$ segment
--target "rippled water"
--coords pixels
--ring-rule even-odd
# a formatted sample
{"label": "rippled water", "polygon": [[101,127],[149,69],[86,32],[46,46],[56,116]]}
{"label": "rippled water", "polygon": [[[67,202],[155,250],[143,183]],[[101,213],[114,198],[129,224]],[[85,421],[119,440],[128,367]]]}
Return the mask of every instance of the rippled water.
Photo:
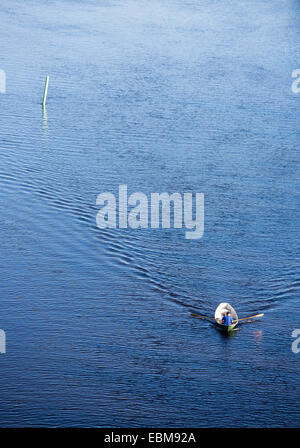
{"label": "rippled water", "polygon": [[[298,0],[166,1],[14,1],[2,0],[0,8],[1,69],[6,71],[6,94],[0,94],[0,134],[1,304],[0,327],[6,331],[8,353],[0,355],[0,426],[183,426],[188,427],[299,426],[298,376],[300,355],[291,351],[291,332],[299,326],[299,97],[291,92],[291,72],[299,66],[300,8]],[[205,196],[205,236],[200,240],[185,240],[183,230],[97,229],[96,224],[96,195],[107,190],[116,194],[119,184],[127,184],[130,192],[203,192]],[[190,310],[211,317],[220,301],[230,301],[241,317],[264,311],[264,319],[245,325],[230,338],[223,337],[209,322],[190,318]],[[41,98],[46,74],[50,75],[46,113],[41,110]]]}

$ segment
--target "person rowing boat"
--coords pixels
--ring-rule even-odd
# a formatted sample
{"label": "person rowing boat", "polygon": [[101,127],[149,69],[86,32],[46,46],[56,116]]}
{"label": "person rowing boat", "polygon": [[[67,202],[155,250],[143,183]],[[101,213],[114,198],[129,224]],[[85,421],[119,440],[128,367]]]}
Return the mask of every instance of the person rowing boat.
{"label": "person rowing boat", "polygon": [[239,319],[237,314],[234,308],[228,303],[221,303],[215,311],[215,317],[202,316],[198,314],[192,313],[190,314],[193,316],[200,319],[207,319],[215,322],[218,328],[227,333],[228,333],[235,329],[236,325],[241,321],[250,321],[248,320],[264,316],[264,313],[259,314]]}
{"label": "person rowing boat", "polygon": [[232,319],[231,314],[229,310],[223,317],[222,319],[222,323],[227,326],[230,326],[232,324],[233,318]]}
{"label": "person rowing boat", "polygon": [[215,318],[218,328],[223,331],[227,333],[231,332],[236,326],[238,321],[238,316],[235,310],[229,303],[226,303],[222,302],[224,303],[219,304],[215,312]]}

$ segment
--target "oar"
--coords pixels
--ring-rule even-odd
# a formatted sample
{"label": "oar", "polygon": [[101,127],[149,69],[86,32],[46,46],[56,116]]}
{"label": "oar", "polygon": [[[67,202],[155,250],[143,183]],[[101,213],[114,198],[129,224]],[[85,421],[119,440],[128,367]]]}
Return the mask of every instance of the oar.
{"label": "oar", "polygon": [[191,316],[198,318],[211,320],[215,320],[215,318],[205,317],[207,316],[201,316],[197,314],[193,313],[189,313],[191,314]]}
{"label": "oar", "polygon": [[244,320],[253,319],[251,318],[256,318],[264,316],[264,313],[260,314],[252,316],[251,316],[244,318],[232,321],[235,322],[239,322]]}

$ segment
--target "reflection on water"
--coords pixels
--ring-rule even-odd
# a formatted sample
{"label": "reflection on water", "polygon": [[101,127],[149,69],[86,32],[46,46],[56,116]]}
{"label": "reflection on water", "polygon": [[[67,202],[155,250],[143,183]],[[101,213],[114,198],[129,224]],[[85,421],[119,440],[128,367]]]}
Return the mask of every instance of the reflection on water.
{"label": "reflection on water", "polygon": [[47,130],[48,128],[48,124],[47,120],[48,120],[47,116],[47,112],[46,107],[44,107],[42,108],[43,114],[43,130]]}
{"label": "reflection on water", "polygon": [[253,332],[255,337],[255,339],[257,343],[261,343],[263,334],[262,330],[257,330]]}

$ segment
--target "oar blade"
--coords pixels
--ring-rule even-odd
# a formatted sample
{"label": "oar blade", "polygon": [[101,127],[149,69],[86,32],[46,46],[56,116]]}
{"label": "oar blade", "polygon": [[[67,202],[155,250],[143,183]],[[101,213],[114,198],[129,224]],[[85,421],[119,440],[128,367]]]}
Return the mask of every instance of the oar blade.
{"label": "oar blade", "polygon": [[[237,322],[244,321],[246,320],[258,318],[264,316],[264,313],[260,313],[262,314],[258,314],[253,316],[245,317],[247,318],[238,319]],[[234,322],[236,322],[235,320]]]}

